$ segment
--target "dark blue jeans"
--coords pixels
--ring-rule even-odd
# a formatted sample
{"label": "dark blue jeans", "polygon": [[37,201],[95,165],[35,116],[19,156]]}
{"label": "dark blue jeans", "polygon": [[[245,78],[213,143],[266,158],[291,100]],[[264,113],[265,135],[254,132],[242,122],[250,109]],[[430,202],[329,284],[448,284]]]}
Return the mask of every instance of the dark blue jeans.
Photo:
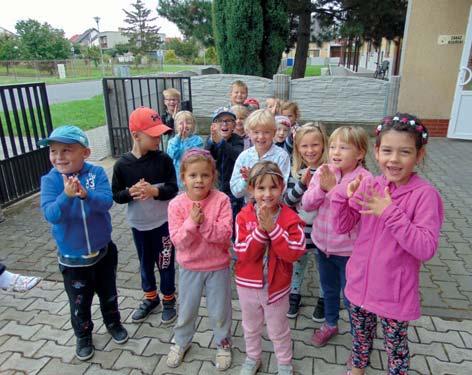
{"label": "dark blue jeans", "polygon": [[343,256],[331,255],[327,256],[323,251],[319,251],[319,270],[321,286],[324,292],[325,314],[326,321],[329,326],[336,326],[339,319],[340,301],[340,293],[342,292],[346,309],[349,311],[349,302],[344,295],[344,289],[346,282],[345,269],[349,257]]}
{"label": "dark blue jeans", "polygon": [[115,324],[120,322],[120,314],[118,310],[118,299],[116,285],[117,255],[117,249],[114,243],[110,242],[107,247],[107,254],[95,264],[91,266],[83,267],[70,267],[58,265],[63,277],[65,289],[68,296],[71,313],[71,324],[77,337],[85,337],[92,334],[93,326],[91,315],[91,307],[94,294],[97,293],[99,299],[101,311],[105,325]]}
{"label": "dark blue jeans", "polygon": [[142,288],[144,292],[152,292],[157,290],[157,285],[154,271],[156,264],[160,275],[160,290],[163,295],[172,295],[175,291],[175,267],[174,263],[175,255],[175,251],[169,235],[168,222],[159,227],[148,231],[142,231],[132,228],[133,237],[137,250],[138,256],[140,263],[140,268]]}

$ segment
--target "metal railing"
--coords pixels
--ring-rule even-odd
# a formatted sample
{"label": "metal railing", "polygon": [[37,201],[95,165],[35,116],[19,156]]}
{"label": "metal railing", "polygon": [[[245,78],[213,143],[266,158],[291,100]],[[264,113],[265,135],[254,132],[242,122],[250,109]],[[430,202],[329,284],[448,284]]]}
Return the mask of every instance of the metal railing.
{"label": "metal railing", "polygon": [[0,206],[6,206],[38,191],[40,187],[40,177],[48,171],[50,166],[47,148],[39,148],[37,144],[38,140],[47,136],[52,130],[52,123],[45,83],[32,83],[30,84],[10,85],[0,86],[0,105],[2,110],[0,114]]}

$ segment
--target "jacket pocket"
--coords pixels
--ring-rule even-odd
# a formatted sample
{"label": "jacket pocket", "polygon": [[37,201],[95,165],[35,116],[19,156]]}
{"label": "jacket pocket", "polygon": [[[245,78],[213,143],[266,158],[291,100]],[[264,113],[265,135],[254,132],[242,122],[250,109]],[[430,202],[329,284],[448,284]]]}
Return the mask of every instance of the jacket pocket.
{"label": "jacket pocket", "polygon": [[380,302],[398,303],[400,299],[401,288],[402,286],[403,268],[391,268],[390,270],[378,273],[378,276],[374,277],[369,280],[370,283],[371,297],[372,298]]}

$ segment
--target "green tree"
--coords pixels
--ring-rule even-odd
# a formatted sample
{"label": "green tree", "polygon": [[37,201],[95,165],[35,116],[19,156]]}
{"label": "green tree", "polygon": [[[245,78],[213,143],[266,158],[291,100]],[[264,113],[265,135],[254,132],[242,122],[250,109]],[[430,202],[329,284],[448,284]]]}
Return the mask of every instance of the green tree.
{"label": "green tree", "polygon": [[176,24],[180,31],[184,36],[187,39],[193,38],[200,42],[204,47],[214,46],[214,42],[212,26],[212,15],[211,10],[212,4],[212,0],[159,0],[157,11],[159,15]]}
{"label": "green tree", "polygon": [[18,59],[20,53],[18,45],[19,41],[16,37],[6,34],[2,34],[4,35],[0,35],[0,60],[4,62],[1,63],[6,67],[7,75],[9,74],[10,65],[12,60]]}
{"label": "green tree", "polygon": [[158,33],[159,27],[150,24],[158,18],[156,17],[150,17],[151,10],[146,8],[142,0],[136,0],[136,3],[130,4],[134,9],[130,11],[123,9],[126,15],[124,22],[130,26],[119,29],[129,38],[129,43],[131,51],[136,54],[144,55],[152,51],[157,50],[161,42]]}
{"label": "green tree", "polygon": [[191,63],[195,58],[198,54],[198,46],[195,40],[191,39],[182,41],[178,38],[172,38],[166,43],[165,48],[169,50],[173,50],[175,52],[176,56],[183,60],[183,61],[187,63]]}
{"label": "green tree", "polygon": [[66,39],[65,39],[63,30],[53,28],[52,26],[47,23],[42,24],[35,20],[30,19],[26,20],[22,20],[17,22],[15,26],[20,43],[21,58],[28,60],[41,60],[64,59],[70,57],[71,51],[71,43]]}
{"label": "green tree", "polygon": [[86,59],[93,61],[95,66],[98,67],[101,58],[100,51],[100,50],[98,46],[90,46],[92,47],[88,47],[82,48],[82,56]]}

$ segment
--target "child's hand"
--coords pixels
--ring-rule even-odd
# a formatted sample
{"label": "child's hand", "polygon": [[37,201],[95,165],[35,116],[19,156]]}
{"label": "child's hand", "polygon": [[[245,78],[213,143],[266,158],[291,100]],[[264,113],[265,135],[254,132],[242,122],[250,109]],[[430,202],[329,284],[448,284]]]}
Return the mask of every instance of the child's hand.
{"label": "child's hand", "polygon": [[203,212],[199,203],[193,203],[192,210],[191,208],[190,215],[191,219],[198,225],[202,224],[204,220],[204,216]]}
{"label": "child's hand", "polygon": [[183,139],[187,138],[189,132],[188,131],[185,126],[181,126],[178,134],[179,135],[181,139]]}
{"label": "child's hand", "polygon": [[73,177],[76,189],[76,196],[82,199],[85,199],[87,196],[87,191],[82,185],[77,177]]}
{"label": "child's hand", "polygon": [[369,215],[381,216],[384,211],[392,202],[391,196],[388,187],[385,188],[383,197],[373,188],[371,187],[369,196],[365,195],[363,200],[356,199],[356,203],[357,203],[364,208],[358,212],[362,214]]}
{"label": "child's hand", "polygon": [[250,169],[249,167],[243,167],[240,169],[240,173],[243,179],[246,181],[248,180]]}
{"label": "child's hand", "polygon": [[211,140],[215,143],[219,143],[220,141],[221,143],[222,137],[218,128],[218,125],[213,123],[212,123],[210,131],[211,131]]}
{"label": "child's hand", "polygon": [[84,189],[79,180],[76,176],[69,176],[69,177],[63,174],[62,177],[63,177],[64,189],[65,194],[69,197],[78,197],[84,199],[87,195],[87,191]]}
{"label": "child's hand", "polygon": [[179,111],[180,104],[178,101],[174,108],[173,112],[171,114],[172,118],[175,118],[175,116]]}
{"label": "child's hand", "polygon": [[363,177],[360,173],[356,178],[347,185],[347,197],[350,198],[353,196],[359,187]]}
{"label": "child's hand", "polygon": [[313,175],[310,169],[311,168],[307,168],[300,181],[306,186],[309,186],[311,180]]}
{"label": "child's hand", "polygon": [[149,182],[143,181],[139,183],[139,190],[140,196],[139,194],[139,199],[144,200],[151,198],[157,197],[159,194],[159,189],[156,187],[152,186]]}
{"label": "child's hand", "polygon": [[263,230],[269,233],[274,229],[275,225],[274,219],[272,214],[267,206],[264,205],[259,208],[257,214],[259,225]]}
{"label": "child's hand", "polygon": [[320,187],[323,191],[328,192],[333,188],[336,186],[336,178],[334,173],[329,169],[328,165],[325,164],[320,167]]}

